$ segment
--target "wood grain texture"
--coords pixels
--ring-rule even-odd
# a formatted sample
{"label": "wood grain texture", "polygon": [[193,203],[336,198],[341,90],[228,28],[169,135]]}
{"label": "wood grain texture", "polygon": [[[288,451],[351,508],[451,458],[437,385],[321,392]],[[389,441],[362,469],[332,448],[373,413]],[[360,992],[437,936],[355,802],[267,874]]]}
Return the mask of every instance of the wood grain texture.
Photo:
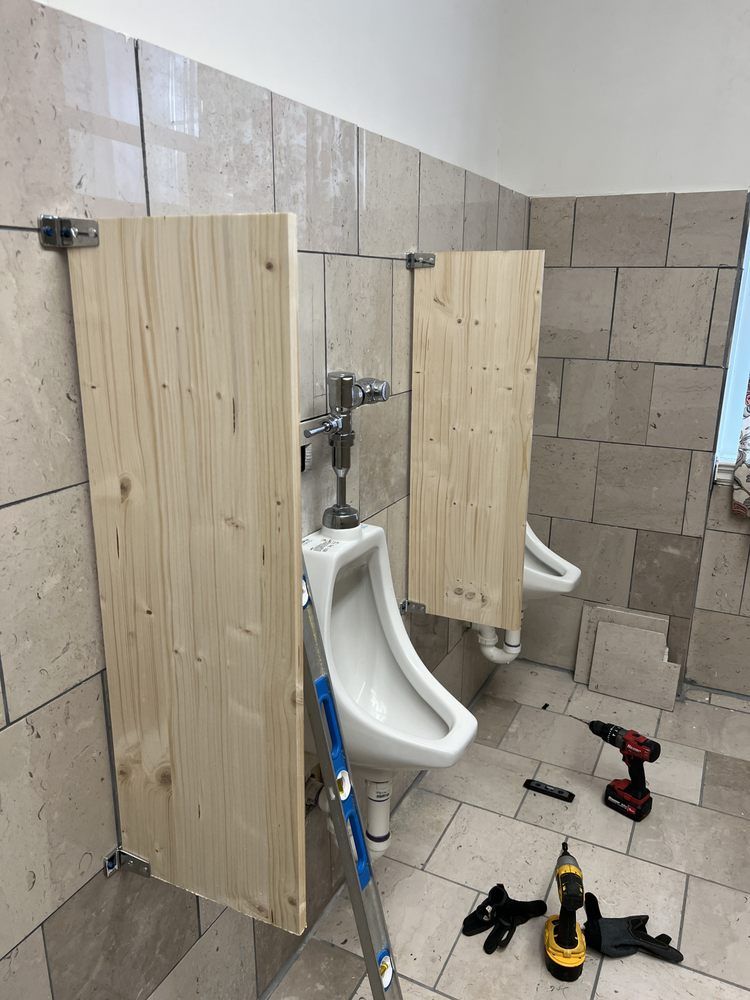
{"label": "wood grain texture", "polygon": [[149,859],[156,876],[298,934],[305,926],[300,507],[298,464],[297,271],[294,216],[285,215],[101,220],[101,246],[68,254],[72,288],[124,849]]}
{"label": "wood grain texture", "polygon": [[544,255],[543,251],[438,253],[435,268],[414,271],[414,326],[409,563],[409,597],[434,614],[512,629],[520,628],[524,545]]}

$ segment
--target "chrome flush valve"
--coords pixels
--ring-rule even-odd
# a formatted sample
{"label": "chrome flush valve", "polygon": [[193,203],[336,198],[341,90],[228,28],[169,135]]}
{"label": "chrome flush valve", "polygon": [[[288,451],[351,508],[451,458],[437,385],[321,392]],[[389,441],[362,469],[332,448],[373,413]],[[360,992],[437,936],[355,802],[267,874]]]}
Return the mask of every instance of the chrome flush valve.
{"label": "chrome flush valve", "polygon": [[330,528],[343,528],[356,527],[359,523],[359,512],[346,501],[346,477],[351,466],[351,450],[355,437],[352,421],[352,411],[359,406],[387,401],[390,395],[390,386],[387,381],[368,377],[357,378],[353,372],[337,371],[329,373],[327,377],[329,412],[319,426],[305,431],[305,437],[309,438],[326,433],[332,448],[332,466],[337,478],[337,495],[335,504],[324,511],[323,525]]}

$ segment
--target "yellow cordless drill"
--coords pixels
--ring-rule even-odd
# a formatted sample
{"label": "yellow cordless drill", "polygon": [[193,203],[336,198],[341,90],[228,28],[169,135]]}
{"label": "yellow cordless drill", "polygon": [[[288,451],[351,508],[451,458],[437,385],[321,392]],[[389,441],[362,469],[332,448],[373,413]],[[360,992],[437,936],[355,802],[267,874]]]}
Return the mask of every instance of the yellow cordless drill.
{"label": "yellow cordless drill", "polygon": [[583,932],[576,919],[576,911],[582,907],[584,902],[583,876],[577,861],[569,852],[567,842],[563,842],[562,851],[557,861],[555,875],[560,901],[560,914],[552,916],[546,921],[544,934],[545,962],[548,969],[556,979],[569,982],[577,980],[581,974],[585,960],[586,946]]}

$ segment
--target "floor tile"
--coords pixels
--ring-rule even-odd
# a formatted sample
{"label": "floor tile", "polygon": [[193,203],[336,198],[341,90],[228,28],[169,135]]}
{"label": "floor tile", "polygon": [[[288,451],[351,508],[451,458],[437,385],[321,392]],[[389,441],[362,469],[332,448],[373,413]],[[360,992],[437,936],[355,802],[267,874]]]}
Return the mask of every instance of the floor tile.
{"label": "floor tile", "polygon": [[[585,890],[596,895],[605,916],[618,916],[646,913],[650,916],[649,929],[652,934],[666,933],[676,940],[679,932],[686,879],[685,874],[571,838],[569,848],[578,861],[583,875]],[[556,888],[551,886],[548,901],[551,911],[555,913]],[[580,918],[585,919],[583,911]]]}
{"label": "floor tile", "polygon": [[670,623],[669,616],[649,613],[622,608],[585,604],[583,610],[577,650],[574,677],[577,682],[584,684],[588,683],[596,636],[599,622],[608,622],[626,624],[661,632],[667,636]]}
{"label": "floor tile", "polygon": [[557,996],[566,1000],[587,1000],[590,995],[600,960],[597,955],[586,960],[580,979],[573,984],[556,981],[546,969],[541,946],[545,917],[531,921],[518,929],[507,949],[488,956],[483,952],[481,936],[467,937],[461,935],[438,983],[439,990],[458,1000],[478,1000],[486,998],[517,998],[527,1000],[543,997]]}
{"label": "floor tile", "polygon": [[750,952],[747,947],[750,936],[750,895],[745,893],[696,878],[689,878],[688,890],[680,949],[685,956],[686,964],[693,968],[750,988]]}
{"label": "floor tile", "polygon": [[623,960],[609,960],[604,963],[595,994],[595,1000],[622,1000],[629,995],[641,1000],[747,1000],[747,993],[738,987],[726,984],[673,964],[657,961],[648,956],[637,955]]}
{"label": "floor tile", "polygon": [[459,806],[454,800],[430,793],[419,788],[413,788],[405,797],[393,814],[391,825],[391,841],[388,851],[388,857],[416,867],[423,866]]}
{"label": "floor tile", "polygon": [[591,738],[579,721],[567,715],[560,715],[522,706],[501,743],[501,749],[587,773],[593,771],[600,749],[597,740]]}
{"label": "floor tile", "polygon": [[[661,796],[655,796],[652,812],[645,821],[636,825],[629,854],[740,889],[750,890],[750,840],[748,836],[748,825],[745,820]],[[716,836],[719,825],[721,834]]]}
{"label": "floor tile", "polygon": [[45,947],[41,929],[38,929],[0,960],[0,999],[5,1000],[52,1000],[49,978],[45,956]]}
{"label": "floor tile", "polygon": [[[433,985],[450,951],[461,925],[462,916],[471,910],[476,895],[475,891],[385,858],[376,865],[376,875],[392,945],[401,972],[423,984]],[[342,890],[315,929],[315,936],[359,955],[361,951],[348,895]]]}
{"label": "floor tile", "polygon": [[474,742],[454,767],[429,771],[422,780],[420,787],[425,790],[441,794],[450,798],[509,815],[514,814],[524,794],[523,781],[533,775],[537,762]]}
{"label": "floor tile", "polygon": [[363,959],[328,943],[314,938],[309,938],[295,961],[281,982],[271,994],[269,1000],[307,1000],[316,995],[324,996],[328,1000],[349,1000],[355,987],[360,980],[364,964]]}
{"label": "floor tile", "polygon": [[[656,762],[645,765],[646,781],[651,792],[697,804],[700,798],[705,752],[696,748],[660,740],[661,754]],[[609,780],[628,776],[620,752],[614,747],[605,743],[594,773],[598,776]]]}
{"label": "floor tile", "polygon": [[657,737],[744,759],[750,761],[750,725],[745,713],[732,711],[725,708],[689,701],[682,703],[677,703],[673,713],[662,713]]}
{"label": "floor tile", "polygon": [[750,699],[743,698],[739,696],[710,693],[710,703],[715,706],[743,712],[750,713]]}
{"label": "floor tile", "polygon": [[[400,983],[403,1000],[432,1000],[433,997],[439,1000],[444,996],[404,978],[403,975],[400,975]],[[354,995],[353,1000],[372,1000],[372,992],[370,988],[369,983],[366,978],[361,982]],[[396,958],[398,962],[398,956]]]}
{"label": "floor tile", "polygon": [[470,886],[485,893],[497,882],[503,883],[512,897],[519,899],[542,898],[548,887],[560,848],[561,838],[559,834],[466,805],[462,805],[428,864],[427,870]]}
{"label": "floor tile", "polygon": [[577,685],[567,709],[567,714],[588,721],[597,720],[614,723],[627,729],[633,728],[642,733],[651,736],[655,735],[659,718],[659,710],[649,706],[645,706],[614,697],[593,692],[583,685]]}
{"label": "floor tile", "polygon": [[478,723],[476,741],[496,748],[504,736],[518,709],[518,703],[495,697],[489,694],[483,694],[471,705],[471,710]]}
{"label": "floor tile", "polygon": [[539,708],[546,703],[554,712],[563,712],[568,701],[575,688],[575,684],[569,671],[540,666],[523,660],[518,660],[511,664],[499,666],[484,692],[494,697]]}
{"label": "floor tile", "polygon": [[706,756],[705,775],[702,802],[702,806],[750,819],[750,761],[744,760],[729,756],[708,752]]}
{"label": "floor tile", "polygon": [[518,819],[557,832],[562,836],[576,837],[623,852],[627,850],[631,832],[631,825],[626,819],[604,806],[603,797],[607,782],[600,778],[548,765],[542,765],[535,777],[540,781],[570,790],[576,795],[574,801],[569,803],[529,790],[517,814]]}

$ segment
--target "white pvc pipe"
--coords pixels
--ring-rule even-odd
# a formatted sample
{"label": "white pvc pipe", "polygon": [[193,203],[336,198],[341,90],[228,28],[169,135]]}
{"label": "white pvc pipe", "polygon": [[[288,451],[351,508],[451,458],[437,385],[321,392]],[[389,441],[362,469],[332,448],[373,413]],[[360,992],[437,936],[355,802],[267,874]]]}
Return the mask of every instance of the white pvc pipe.
{"label": "white pvc pipe", "polygon": [[368,802],[366,832],[366,839],[369,852],[373,857],[379,857],[386,852],[390,844],[390,818],[391,808],[392,778],[378,781],[366,779],[367,798]]}
{"label": "white pvc pipe", "polygon": [[478,641],[480,649],[485,658],[497,664],[511,663],[521,654],[521,630],[505,630],[503,646],[499,649],[497,630],[493,627],[485,625],[474,624],[472,628],[478,632]]}

